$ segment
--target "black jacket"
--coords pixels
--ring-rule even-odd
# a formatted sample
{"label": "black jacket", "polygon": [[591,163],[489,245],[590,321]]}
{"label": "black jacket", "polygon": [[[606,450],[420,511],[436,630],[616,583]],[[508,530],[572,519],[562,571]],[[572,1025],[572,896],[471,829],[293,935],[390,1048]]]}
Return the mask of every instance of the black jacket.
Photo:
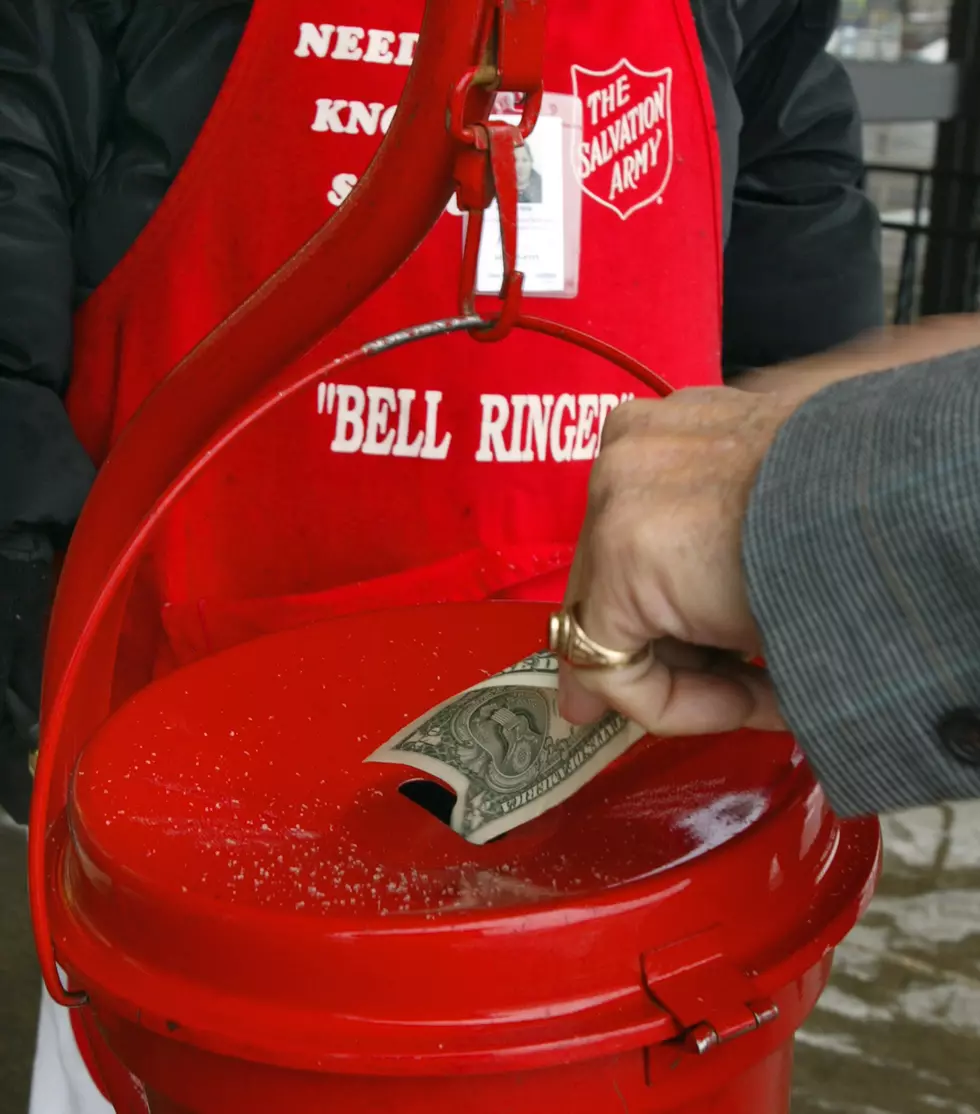
{"label": "black jacket", "polygon": [[[26,626],[42,621],[24,615],[44,594],[26,588],[25,567],[44,571],[50,545],[63,543],[84,499],[94,471],[74,436],[62,404],[70,369],[72,312],[119,261],[156,208],[191,147],[222,82],[249,13],[248,0],[0,0],[0,591]],[[822,350],[880,321],[881,291],[876,216],[861,189],[861,131],[848,79],[823,49],[836,17],[837,0],[693,0],[715,105],[724,167],[726,246],[725,363],[730,372]],[[0,670],[19,655],[4,649],[15,639],[0,607]],[[0,694],[10,685],[0,671]]]}

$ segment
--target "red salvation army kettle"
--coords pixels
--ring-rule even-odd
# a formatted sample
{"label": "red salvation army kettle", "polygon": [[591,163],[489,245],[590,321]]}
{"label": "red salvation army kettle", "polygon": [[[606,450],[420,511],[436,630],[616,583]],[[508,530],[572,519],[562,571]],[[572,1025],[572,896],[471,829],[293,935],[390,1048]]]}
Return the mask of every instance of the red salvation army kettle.
{"label": "red salvation army kettle", "polygon": [[[480,54],[484,0],[429,0],[415,67],[381,153],[343,211],[288,268],[173,372],[130,424],[101,472],[68,554],[51,629],[29,850],[32,912],[42,973],[55,1000],[78,1011],[100,1079],[122,1114],[228,1114],[354,1112],[563,1114],[786,1114],[789,1101],[793,1038],[826,984],[833,951],[868,903],[879,866],[878,823],[835,818],[791,737],[773,734],[639,742],[571,799],[493,842],[473,847],[447,826],[443,809],[423,807],[419,780],[445,801],[451,789],[413,770],[363,760],[398,730],[449,697],[543,647],[548,607],[517,602],[441,604],[342,617],[254,639],[171,672],[117,706],[112,691],[118,636],[134,571],[156,524],[221,448],[302,384],[272,377],[397,267],[449,200],[453,144],[445,128],[445,92]],[[411,216],[360,202],[386,180],[416,191]],[[339,258],[349,262],[344,285],[319,282]]]}
{"label": "red salvation army kettle", "polygon": [[472,846],[404,792],[426,777],[404,767],[363,762],[378,745],[434,705],[540,648],[548,608],[520,602],[413,607],[349,617],[254,640],[180,670],[148,687],[105,722],[80,752],[54,851],[47,897],[58,960],[115,1056],[142,1082],[152,1114],[287,1111],[520,1112],[690,1111],[699,1114],[781,1114],[788,1110],[793,1037],[825,986],[834,947],[864,909],[878,864],[878,829],[873,821],[842,823],[833,815],[789,736],[765,734],[640,743],[567,802],[485,846]]}

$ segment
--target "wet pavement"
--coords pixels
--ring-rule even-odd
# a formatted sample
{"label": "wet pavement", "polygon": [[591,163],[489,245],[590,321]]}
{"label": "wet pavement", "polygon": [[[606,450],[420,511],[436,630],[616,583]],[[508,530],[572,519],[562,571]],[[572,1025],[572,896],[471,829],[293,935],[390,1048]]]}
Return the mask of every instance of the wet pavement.
{"label": "wet pavement", "polygon": [[[886,868],[873,906],[839,951],[832,982],[798,1042],[793,1114],[980,1114],[980,806],[980,802],[907,813],[885,821]],[[0,825],[0,1114],[25,1114],[39,981],[29,937],[23,864],[24,835]]]}
{"label": "wet pavement", "polygon": [[7,826],[4,815],[0,811],[0,1114],[26,1114],[30,1070],[38,1005],[40,978],[34,954],[27,903],[25,862],[26,840],[22,831]]}
{"label": "wet pavement", "polygon": [[871,910],[839,949],[832,982],[798,1041],[794,1114],[935,1114],[980,1114],[980,802],[906,813],[883,822],[887,864]]}

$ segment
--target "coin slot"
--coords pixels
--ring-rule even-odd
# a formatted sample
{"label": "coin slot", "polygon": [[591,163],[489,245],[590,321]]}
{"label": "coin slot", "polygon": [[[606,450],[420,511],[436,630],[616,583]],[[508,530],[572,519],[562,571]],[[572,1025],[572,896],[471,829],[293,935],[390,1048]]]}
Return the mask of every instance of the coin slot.
{"label": "coin slot", "polygon": [[[421,779],[414,779],[399,786],[399,792],[414,803],[418,805],[443,824],[451,829],[451,821],[452,813],[457,801],[457,796],[452,790],[438,782]],[[505,832],[485,842],[487,846],[504,839],[511,833]]]}
{"label": "coin slot", "polygon": [[449,788],[438,782],[421,779],[413,779],[402,784],[398,789],[401,794],[421,807],[446,826],[450,826],[451,816],[457,800],[456,794]]}

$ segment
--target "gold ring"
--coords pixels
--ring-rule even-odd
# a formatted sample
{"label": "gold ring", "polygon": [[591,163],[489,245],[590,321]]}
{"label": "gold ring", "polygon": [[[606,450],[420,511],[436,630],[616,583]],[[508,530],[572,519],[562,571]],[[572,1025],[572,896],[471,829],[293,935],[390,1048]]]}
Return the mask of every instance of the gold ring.
{"label": "gold ring", "polygon": [[573,608],[564,608],[552,614],[549,623],[549,646],[552,652],[574,667],[584,669],[620,669],[634,665],[646,659],[650,652],[650,644],[633,651],[612,650],[592,640],[583,630]]}

